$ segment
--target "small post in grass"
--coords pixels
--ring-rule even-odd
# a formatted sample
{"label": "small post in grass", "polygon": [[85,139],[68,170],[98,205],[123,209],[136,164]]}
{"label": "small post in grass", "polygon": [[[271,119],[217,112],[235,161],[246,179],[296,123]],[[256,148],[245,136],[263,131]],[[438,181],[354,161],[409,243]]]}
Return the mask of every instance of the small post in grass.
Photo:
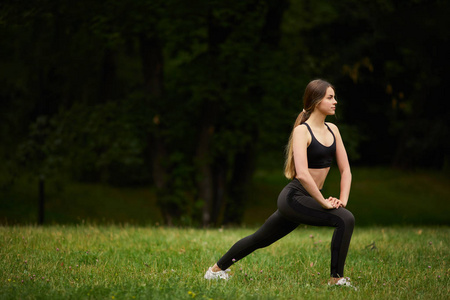
{"label": "small post in grass", "polygon": [[41,174],[39,177],[39,189],[38,216],[38,223],[39,225],[43,225],[44,223],[44,218],[45,196],[44,183],[45,183],[44,179],[44,175]]}

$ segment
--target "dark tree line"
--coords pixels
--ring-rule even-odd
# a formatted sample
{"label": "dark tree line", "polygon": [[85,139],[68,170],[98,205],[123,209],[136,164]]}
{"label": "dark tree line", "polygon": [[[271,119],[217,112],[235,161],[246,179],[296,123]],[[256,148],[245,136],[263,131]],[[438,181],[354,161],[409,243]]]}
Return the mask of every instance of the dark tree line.
{"label": "dark tree line", "polygon": [[154,185],[157,191],[159,207],[168,225],[183,222],[204,224],[237,223],[241,221],[253,173],[257,166],[279,165],[281,174],[284,147],[293,122],[301,107],[300,101],[305,83],[318,76],[335,83],[340,108],[338,120],[350,157],[356,164],[390,164],[406,168],[426,167],[448,169],[449,152],[447,103],[443,101],[449,43],[447,31],[449,6],[445,1],[311,1],[303,0],[193,1],[163,0],[43,1],[12,1],[2,4],[0,18],[2,34],[0,64],[1,153],[11,174],[27,173],[39,178],[66,176],[72,180],[123,185]]}

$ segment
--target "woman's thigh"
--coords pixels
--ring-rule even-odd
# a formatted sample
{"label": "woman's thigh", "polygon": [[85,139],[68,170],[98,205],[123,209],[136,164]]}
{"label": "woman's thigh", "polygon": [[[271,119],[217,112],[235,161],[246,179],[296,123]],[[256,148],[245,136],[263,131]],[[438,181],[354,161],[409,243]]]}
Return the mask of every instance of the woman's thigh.
{"label": "woman's thigh", "polygon": [[286,197],[287,198],[279,202],[279,211],[287,218],[292,221],[304,224],[318,226],[330,226],[337,227],[342,221],[353,220],[353,216],[350,211],[342,207],[335,209],[325,209],[312,197],[304,195],[304,196],[292,193]]}

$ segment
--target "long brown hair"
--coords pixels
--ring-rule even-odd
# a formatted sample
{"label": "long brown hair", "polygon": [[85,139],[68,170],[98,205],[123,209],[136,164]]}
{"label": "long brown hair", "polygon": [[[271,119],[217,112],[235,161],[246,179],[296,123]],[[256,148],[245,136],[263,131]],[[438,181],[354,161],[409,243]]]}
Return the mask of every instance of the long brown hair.
{"label": "long brown hair", "polygon": [[319,79],[317,79],[310,82],[306,87],[305,92],[303,98],[303,111],[298,115],[293,127],[286,150],[285,170],[284,173],[285,177],[289,179],[293,179],[296,175],[295,165],[294,161],[293,150],[293,132],[296,127],[302,123],[306,122],[315,108],[321,101],[325,97],[328,87],[335,89],[331,84],[326,81]]}

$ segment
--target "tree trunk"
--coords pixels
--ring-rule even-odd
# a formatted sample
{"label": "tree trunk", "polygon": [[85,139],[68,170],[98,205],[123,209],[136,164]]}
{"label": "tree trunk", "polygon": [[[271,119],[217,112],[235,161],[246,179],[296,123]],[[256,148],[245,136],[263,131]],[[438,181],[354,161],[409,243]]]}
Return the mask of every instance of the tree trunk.
{"label": "tree trunk", "polygon": [[211,216],[212,214],[211,220],[211,224],[218,224],[219,220],[220,213],[225,203],[225,194],[227,186],[227,169],[226,158],[222,157],[215,160],[213,171],[213,175],[214,183],[213,181],[214,195],[212,208]]}
{"label": "tree trunk", "polygon": [[197,184],[199,198],[203,201],[202,214],[202,222],[203,226],[209,226],[212,220],[212,214],[215,190],[214,192],[212,165],[210,151],[211,140],[214,132],[214,122],[217,112],[217,106],[208,101],[204,105],[202,112],[201,128],[196,152],[196,161],[199,177]]}
{"label": "tree trunk", "polygon": [[142,60],[143,73],[144,79],[144,84],[150,96],[156,99],[154,100],[161,98],[163,94],[163,59],[161,42],[157,36],[148,37],[143,32],[139,36],[141,56]]}
{"label": "tree trunk", "polygon": [[[215,182],[215,175],[213,171],[213,159],[210,152],[210,146],[215,127],[216,120],[218,113],[218,104],[209,99],[204,99],[201,117],[201,122],[200,133],[196,151],[196,161],[199,177],[197,184],[199,198],[204,202],[202,209],[202,222],[203,226],[208,226],[215,221],[217,206],[215,203],[216,198],[218,195],[217,190],[218,186]],[[224,42],[230,33],[230,29],[222,27],[220,23],[215,19],[211,9],[208,13],[208,53],[210,73],[212,80],[216,85],[217,90],[220,89],[220,83],[217,72],[221,72],[217,59],[220,44]]]}
{"label": "tree trunk", "polygon": [[166,198],[168,190],[167,185],[167,171],[163,163],[167,156],[166,146],[161,136],[161,128],[164,122],[160,107],[160,102],[163,101],[163,59],[161,42],[157,36],[148,36],[143,33],[139,35],[140,50],[142,62],[142,66],[144,81],[144,86],[149,96],[150,100],[149,105],[156,109],[156,114],[148,117],[153,119],[155,129],[148,139],[151,160],[153,180],[157,189],[158,202],[165,221],[168,225],[172,225],[172,209]]}
{"label": "tree trunk", "polygon": [[[233,171],[228,190],[227,204],[224,214],[224,224],[241,224],[245,209],[245,204],[249,194],[249,189],[255,168],[255,159],[256,147],[259,137],[257,124],[253,124],[254,127],[252,135],[253,137],[251,141],[245,148],[243,152],[237,153],[234,160]],[[260,43],[262,47],[272,48],[277,48],[280,40],[281,34],[280,28],[283,15],[288,6],[288,2],[284,0],[266,0],[268,8],[265,18],[265,22],[261,32]],[[262,96],[255,92],[254,99],[255,103],[259,102]],[[257,86],[255,90],[259,89]]]}
{"label": "tree trunk", "polygon": [[276,48],[278,46],[281,36],[281,31],[280,29],[284,12],[289,8],[289,2],[285,0],[266,0],[268,7],[264,25],[261,34],[261,42],[266,45],[270,47]]}
{"label": "tree trunk", "polygon": [[[239,225],[242,221],[245,209],[245,204],[248,199],[252,177],[255,167],[255,143],[250,143],[243,152],[237,153],[234,160],[233,171],[228,190],[227,205],[224,214],[224,219],[223,223],[227,225],[232,224]],[[254,136],[257,141],[257,133]]]}
{"label": "tree trunk", "polygon": [[115,97],[116,93],[116,65],[113,52],[111,49],[107,48],[104,52],[103,62],[102,63],[101,78],[99,92],[99,96],[98,98],[100,102],[107,102],[111,100]]}

